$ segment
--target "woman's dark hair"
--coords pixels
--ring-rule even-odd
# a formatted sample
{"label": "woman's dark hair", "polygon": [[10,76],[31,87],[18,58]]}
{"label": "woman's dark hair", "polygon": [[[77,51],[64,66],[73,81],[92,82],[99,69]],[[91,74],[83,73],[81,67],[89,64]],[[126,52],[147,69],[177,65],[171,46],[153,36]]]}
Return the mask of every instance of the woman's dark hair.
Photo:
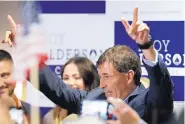
{"label": "woman's dark hair", "polygon": [[96,66],[87,58],[85,57],[74,57],[70,59],[66,62],[61,71],[61,77],[63,80],[63,75],[65,67],[69,64],[74,63],[77,67],[81,77],[82,77],[83,80],[85,84],[86,90],[89,91],[100,86],[99,85],[100,80],[98,74]]}

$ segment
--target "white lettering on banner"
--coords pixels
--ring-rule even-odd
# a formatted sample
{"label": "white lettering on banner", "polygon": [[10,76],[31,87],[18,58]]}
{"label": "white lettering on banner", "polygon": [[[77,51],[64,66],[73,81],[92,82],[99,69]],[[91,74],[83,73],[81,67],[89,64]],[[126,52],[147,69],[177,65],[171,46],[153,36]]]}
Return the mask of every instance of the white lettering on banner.
{"label": "white lettering on banner", "polygon": [[[162,45],[160,41],[159,40],[155,40],[154,42],[154,46],[157,51],[161,51]],[[156,47],[157,43],[159,47],[158,48]]]}
{"label": "white lettering on banner", "polygon": [[[171,40],[155,40],[154,43],[154,48],[159,52],[159,56],[160,55],[164,62],[167,66],[169,71],[172,76],[184,76],[185,74],[184,67],[181,67],[185,65],[185,54],[178,54],[180,53],[171,54],[169,50],[168,51],[169,47],[168,48],[170,41]],[[141,61],[141,65],[143,65],[142,61],[143,55],[143,54],[138,48],[140,60]],[[144,70],[143,73],[144,75],[147,74],[146,70]],[[169,67],[171,66],[176,66],[174,67]],[[163,54],[160,53],[161,52],[163,52]]]}
{"label": "white lettering on banner", "polygon": [[[177,66],[182,65],[180,64],[185,65],[184,58],[185,58],[184,54],[180,55],[182,54],[175,54],[173,55],[169,53],[168,48],[170,41],[171,40],[155,40],[154,43],[154,47],[159,53],[163,50],[164,53],[165,51],[165,54],[159,54],[162,58],[167,66],[169,66],[173,64]],[[142,60],[142,53],[139,53],[140,60]],[[139,48],[138,51],[140,51]]]}
{"label": "white lettering on banner", "polygon": [[[154,46],[157,51],[161,51],[161,50],[163,47],[164,44],[164,52],[168,52],[168,46],[170,42],[170,40],[160,40],[162,41],[158,40],[154,40]],[[141,52],[140,48],[139,50],[138,48],[138,52]],[[157,48],[157,46],[158,46],[158,47]]]}
{"label": "white lettering on banner", "polygon": [[[168,67],[168,70],[171,76],[185,76],[185,68],[173,67]],[[144,76],[148,75],[147,71],[146,71],[145,67],[142,67],[142,75]]]}
{"label": "white lettering on banner", "polygon": [[175,54],[173,57],[173,63],[177,66],[181,64],[182,60],[181,56],[179,54]]}
{"label": "white lettering on banner", "polygon": [[171,64],[170,57],[171,59],[171,54],[167,53],[165,57],[166,59],[165,64],[168,66],[172,65]]}
{"label": "white lettering on banner", "polygon": [[53,71],[58,75],[62,74],[61,73],[61,67],[60,66],[56,66],[55,70]]}
{"label": "white lettering on banner", "polygon": [[[185,64],[185,60],[184,62],[185,58],[185,55],[183,54],[184,55],[176,54],[173,55],[169,53],[165,54],[159,54],[167,66],[169,66],[173,64],[176,66],[183,65]],[[140,61],[141,61],[141,65],[143,65],[142,61],[143,55],[143,53],[139,53]]]}
{"label": "white lettering on banner", "polygon": [[164,52],[168,52],[168,48],[167,48],[170,41],[171,40],[162,40],[163,44],[164,44],[164,48],[165,48]]}
{"label": "white lettering on banner", "polygon": [[[164,45],[164,52],[168,52],[168,47],[170,40],[160,40],[162,41],[158,40],[154,40],[154,46],[157,51],[161,51]],[[157,46],[158,46],[158,47],[157,48]]]}

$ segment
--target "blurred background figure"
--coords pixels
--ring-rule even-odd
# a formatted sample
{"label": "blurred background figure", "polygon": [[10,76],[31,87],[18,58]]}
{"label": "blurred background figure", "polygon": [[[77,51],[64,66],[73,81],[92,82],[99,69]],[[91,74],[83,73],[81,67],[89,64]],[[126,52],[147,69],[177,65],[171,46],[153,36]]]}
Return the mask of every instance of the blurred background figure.
{"label": "blurred background figure", "polygon": [[103,120],[99,118],[91,116],[85,116],[87,117],[83,117],[75,118],[74,120],[74,118],[66,120],[65,119],[63,123],[59,123],[62,124],[88,124],[86,123],[91,124],[105,124],[107,123]]}
{"label": "blurred background figure", "polygon": [[[24,121],[26,123],[30,122],[29,121],[29,104],[26,103],[22,101],[20,101],[14,93],[15,85],[16,87],[15,81],[13,84],[13,79],[12,75],[14,67],[14,63],[12,58],[10,54],[6,51],[2,50],[0,50],[0,99],[4,104],[11,105],[10,107],[12,107],[16,109],[19,109],[23,111]],[[10,118],[11,120],[14,115],[12,115],[10,114]],[[3,99],[5,97],[7,101],[4,102]],[[6,109],[6,108],[7,107],[3,108]],[[2,105],[1,107],[3,107]],[[1,115],[0,117],[2,117]],[[11,100],[8,100],[9,99]]]}
{"label": "blurred background figure", "polygon": [[[66,62],[61,71],[61,77],[64,81],[64,82],[72,87],[72,88],[77,89],[89,91],[98,87],[99,87],[99,78],[98,73],[96,67],[88,58],[84,57],[73,57]],[[57,107],[48,112],[44,117],[43,123],[46,124],[58,124],[69,114],[67,110],[63,109],[58,106]]]}

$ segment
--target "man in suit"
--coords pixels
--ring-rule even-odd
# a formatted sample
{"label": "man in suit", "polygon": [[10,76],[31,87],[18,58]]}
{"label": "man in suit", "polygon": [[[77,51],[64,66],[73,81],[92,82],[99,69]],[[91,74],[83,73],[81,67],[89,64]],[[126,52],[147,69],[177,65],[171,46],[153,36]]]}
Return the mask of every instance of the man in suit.
{"label": "man in suit", "polygon": [[46,67],[42,68],[39,75],[40,79],[40,90],[50,99],[57,104],[73,113],[77,113],[80,105],[80,102],[85,99],[95,100],[96,99],[105,99],[110,97],[119,98],[123,100],[128,104],[147,122],[151,123],[155,116],[155,121],[159,121],[161,122],[171,114],[173,110],[173,84],[166,66],[163,61],[154,48],[151,40],[149,34],[150,29],[146,24],[138,20],[138,10],[137,7],[134,11],[134,15],[132,24],[130,25],[126,20],[122,18],[122,22],[129,36],[134,40],[135,40],[139,47],[142,51],[144,56],[143,58],[143,62],[148,73],[150,81],[150,86],[147,90],[140,82],[141,72],[141,68],[140,61],[136,53],[126,46],[120,45],[111,47],[103,53],[100,57],[97,62],[98,72],[100,76],[100,88],[95,89],[88,93],[84,91],[78,90],[74,90],[68,86],[59,78],[55,75]]}
{"label": "man in suit", "polygon": [[138,57],[135,52],[126,46],[122,45],[114,46],[105,51],[100,57],[97,62],[98,71],[100,78],[100,87],[89,92],[83,91],[84,90],[73,89],[67,85],[46,66],[42,67],[39,72],[39,85],[41,91],[51,100],[55,103],[63,108],[67,109],[71,113],[78,113],[81,105],[81,101],[85,99],[92,100],[101,99],[105,100],[110,97],[118,98],[122,99],[125,103],[129,104],[139,115],[143,119],[149,123],[154,123],[151,121],[155,121],[158,124],[166,119],[172,113],[173,109],[173,84],[166,66],[156,50],[154,49],[152,40],[149,34],[150,30],[148,26],[144,23],[138,20],[138,8],[135,8],[133,16],[133,20],[131,25],[122,17],[122,22],[129,36],[136,42],[143,53],[143,62],[148,74],[150,81],[150,87],[146,89],[140,82],[141,72],[141,68],[140,61]]}

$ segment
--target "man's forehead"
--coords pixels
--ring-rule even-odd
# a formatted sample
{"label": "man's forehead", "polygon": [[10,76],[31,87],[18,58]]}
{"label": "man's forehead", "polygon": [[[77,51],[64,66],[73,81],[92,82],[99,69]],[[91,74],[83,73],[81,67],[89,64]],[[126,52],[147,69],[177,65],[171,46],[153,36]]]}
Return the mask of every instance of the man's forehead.
{"label": "man's forehead", "polygon": [[7,72],[5,73],[10,72],[11,72],[11,71],[13,67],[13,63],[11,61],[7,60],[2,60],[4,61],[0,61],[0,73],[2,73]]}
{"label": "man's forehead", "polygon": [[110,62],[106,62],[102,63],[102,64],[98,66],[98,73],[100,74],[104,74],[109,73],[107,74],[111,73],[114,73],[115,71],[115,69],[112,63]]}

